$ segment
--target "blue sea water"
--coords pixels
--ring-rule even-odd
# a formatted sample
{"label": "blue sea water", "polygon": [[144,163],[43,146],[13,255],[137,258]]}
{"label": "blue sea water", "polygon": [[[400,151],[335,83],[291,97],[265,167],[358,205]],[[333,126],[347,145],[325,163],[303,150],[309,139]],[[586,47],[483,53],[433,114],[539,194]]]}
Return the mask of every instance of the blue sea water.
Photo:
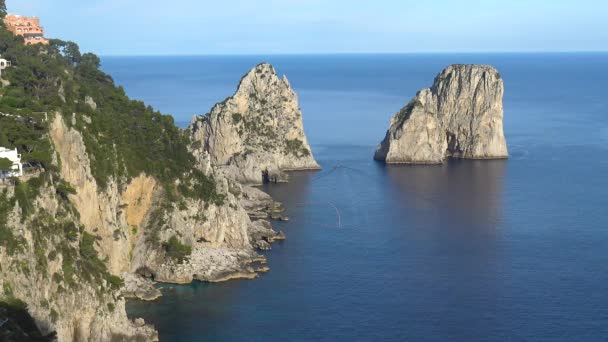
{"label": "blue sea water", "polygon": [[[608,54],[447,54],[437,55],[236,56],[191,57],[103,57],[103,67],[132,96],[174,115],[177,122],[188,122],[193,114],[207,112],[213,104],[232,94],[242,74],[260,61],[272,62],[279,73],[286,74],[300,98],[307,134],[323,171],[292,173],[290,184],[268,185],[263,188],[284,204],[291,221],[274,224],[289,237],[266,254],[272,271],[255,280],[181,286],[164,285],[164,297],[154,303],[129,302],[128,313],[154,324],[164,341],[608,341],[608,94]],[[511,159],[500,161],[451,161],[442,166],[387,166],[372,161],[374,147],[383,137],[391,117],[420,89],[431,85],[435,75],[450,63],[486,63],[498,67],[505,81],[505,128]]]}

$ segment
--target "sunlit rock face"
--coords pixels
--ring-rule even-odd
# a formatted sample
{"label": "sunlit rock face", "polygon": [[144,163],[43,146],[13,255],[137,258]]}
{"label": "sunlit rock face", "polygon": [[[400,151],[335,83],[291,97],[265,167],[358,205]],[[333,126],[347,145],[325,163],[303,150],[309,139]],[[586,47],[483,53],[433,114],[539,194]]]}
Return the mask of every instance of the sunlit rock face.
{"label": "sunlit rock face", "polygon": [[503,101],[504,87],[502,78],[494,67],[483,65],[450,65],[436,77],[432,87],[420,91],[413,100],[392,118],[388,132],[375,153],[375,159],[389,163],[438,164],[442,163],[449,157],[472,159],[500,159],[509,157],[503,130]]}
{"label": "sunlit rock face", "polygon": [[320,168],[313,156],[303,128],[302,116],[297,96],[285,76],[279,78],[271,64],[261,63],[251,70],[242,78],[237,90],[233,96],[214,106],[209,114],[199,117],[195,117],[190,127],[194,144],[194,152],[204,158],[209,158],[212,165],[216,166],[230,178],[246,184],[259,184],[265,180],[276,181],[285,180],[282,171],[312,169]]}

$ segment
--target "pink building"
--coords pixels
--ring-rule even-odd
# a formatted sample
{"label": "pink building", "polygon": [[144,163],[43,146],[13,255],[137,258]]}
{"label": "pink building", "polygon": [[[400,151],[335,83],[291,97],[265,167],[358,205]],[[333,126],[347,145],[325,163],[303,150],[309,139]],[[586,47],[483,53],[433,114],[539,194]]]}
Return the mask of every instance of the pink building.
{"label": "pink building", "polygon": [[35,17],[28,17],[12,14],[8,14],[4,20],[7,29],[13,33],[13,34],[23,36],[26,44],[30,45],[33,44],[48,44],[49,40],[44,37],[44,28],[40,24],[39,18]]}

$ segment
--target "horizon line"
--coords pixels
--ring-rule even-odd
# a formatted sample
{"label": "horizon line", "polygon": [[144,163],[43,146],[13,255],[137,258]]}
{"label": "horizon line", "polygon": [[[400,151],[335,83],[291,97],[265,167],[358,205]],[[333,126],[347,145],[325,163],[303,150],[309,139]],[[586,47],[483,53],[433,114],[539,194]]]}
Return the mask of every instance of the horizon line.
{"label": "horizon line", "polygon": [[217,53],[209,53],[161,54],[105,54],[99,53],[99,56],[106,57],[244,57],[251,56],[255,57],[260,56],[329,56],[352,55],[448,55],[467,54],[471,55],[494,54],[533,54],[537,55],[542,54],[607,54],[608,50],[551,50],[547,51],[539,50],[514,50],[510,51],[430,51],[408,52],[306,52],[284,53]]}

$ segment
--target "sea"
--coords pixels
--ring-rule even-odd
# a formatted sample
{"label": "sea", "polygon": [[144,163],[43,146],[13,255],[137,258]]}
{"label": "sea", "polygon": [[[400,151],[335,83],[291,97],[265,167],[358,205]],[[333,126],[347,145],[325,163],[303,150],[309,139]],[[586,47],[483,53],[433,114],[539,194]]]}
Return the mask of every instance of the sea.
{"label": "sea", "polygon": [[[184,128],[194,115],[201,115],[234,92],[241,77],[259,62],[271,62],[279,74],[285,74],[298,95],[308,138],[322,171],[292,172],[290,184],[266,185],[262,189],[284,204],[290,222],[274,222],[275,228],[286,233],[288,240],[275,244],[266,254],[271,271],[254,280],[238,280],[218,284],[198,283],[182,286],[162,284],[164,296],[155,302],[130,301],[127,306],[129,317],[142,317],[158,329],[161,341],[608,341],[608,53],[498,54],[432,54],[102,57],[102,66],[129,95],[171,115]],[[451,160],[441,166],[389,166],[373,161],[374,150],[385,134],[391,117],[421,89],[431,86],[437,73],[453,63],[480,63],[494,65],[505,81],[504,124],[510,159],[487,161]]]}

